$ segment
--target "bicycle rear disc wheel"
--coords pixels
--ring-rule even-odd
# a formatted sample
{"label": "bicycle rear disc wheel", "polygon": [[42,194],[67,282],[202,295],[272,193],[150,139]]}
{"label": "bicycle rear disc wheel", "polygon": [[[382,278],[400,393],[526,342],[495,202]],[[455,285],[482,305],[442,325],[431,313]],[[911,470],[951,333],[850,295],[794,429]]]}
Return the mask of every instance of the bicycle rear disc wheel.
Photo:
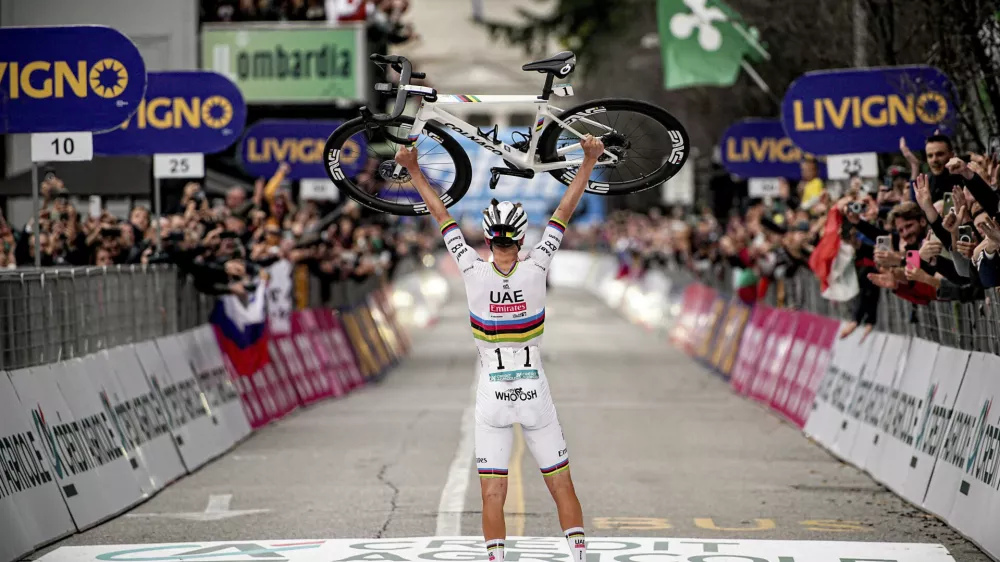
{"label": "bicycle rear disc wheel", "polygon": [[[544,130],[538,144],[539,156],[542,163],[582,159],[583,152],[579,145],[581,138],[568,129],[584,134],[590,134],[604,142],[605,149],[617,155],[620,162],[611,166],[602,166],[600,161],[591,174],[587,192],[608,196],[636,193],[659,185],[676,175],[686,163],[690,152],[690,142],[687,132],[676,118],[660,107],[640,101],[627,99],[598,99],[570,108],[557,115],[569,129],[553,121]],[[565,185],[569,185],[576,175],[577,167],[552,170],[548,172]],[[559,155],[559,150],[574,145],[572,149]]]}
{"label": "bicycle rear disc wheel", "polygon": [[[429,214],[427,207],[404,169],[401,177],[393,178],[396,165],[394,158],[400,145],[386,137],[382,128],[368,129],[359,116],[344,123],[330,135],[324,149],[324,162],[328,177],[348,197],[373,210],[401,216],[417,216]],[[451,136],[435,125],[427,123],[414,143],[418,153],[418,164],[429,185],[435,190],[447,208],[452,206],[466,194],[471,183],[471,162],[461,145]],[[411,132],[408,126],[414,122],[412,117],[402,116],[386,126],[390,134],[398,138],[407,138]]]}

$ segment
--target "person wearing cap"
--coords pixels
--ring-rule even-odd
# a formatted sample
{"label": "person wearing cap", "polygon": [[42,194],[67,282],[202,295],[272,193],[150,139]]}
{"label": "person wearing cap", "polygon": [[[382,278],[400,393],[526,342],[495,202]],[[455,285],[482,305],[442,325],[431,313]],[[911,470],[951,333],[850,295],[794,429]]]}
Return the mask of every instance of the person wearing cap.
{"label": "person wearing cap", "polygon": [[521,262],[518,257],[529,220],[521,204],[493,199],[482,215],[483,234],[494,259],[488,264],[466,242],[461,230],[419,168],[416,149],[401,147],[395,160],[408,171],[431,216],[439,223],[446,247],[458,265],[465,282],[472,332],[478,352],[475,446],[483,502],[482,525],[489,561],[503,562],[506,531],[503,509],[507,490],[507,474],[514,438],[513,423],[520,423],[526,444],[541,470],[545,482],[557,506],[558,517],[571,553],[570,562],[587,561],[582,509],[569,472],[568,449],[546,379],[540,349],[544,328],[547,272],[568,223],[588,185],[593,168],[604,151],[603,142],[588,135],[580,142],[585,158],[543,231],[542,239]]}

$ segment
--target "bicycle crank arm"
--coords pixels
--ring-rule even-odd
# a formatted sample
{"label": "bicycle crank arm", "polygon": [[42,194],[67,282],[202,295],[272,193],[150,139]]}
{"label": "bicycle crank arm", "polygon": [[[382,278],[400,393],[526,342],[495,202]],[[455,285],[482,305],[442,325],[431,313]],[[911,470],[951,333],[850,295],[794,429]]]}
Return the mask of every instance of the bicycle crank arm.
{"label": "bicycle crank arm", "polygon": [[493,167],[491,170],[491,179],[489,185],[490,189],[495,189],[499,181],[500,176],[503,175],[518,177],[530,179],[534,177],[534,170],[518,170],[507,168]]}

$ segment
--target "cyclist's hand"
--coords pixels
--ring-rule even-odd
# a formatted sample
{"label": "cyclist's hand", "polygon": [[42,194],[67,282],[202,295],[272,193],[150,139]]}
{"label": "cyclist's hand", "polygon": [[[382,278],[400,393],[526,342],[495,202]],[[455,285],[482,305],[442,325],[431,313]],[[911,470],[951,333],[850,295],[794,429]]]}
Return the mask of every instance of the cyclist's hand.
{"label": "cyclist's hand", "polygon": [[596,161],[604,152],[604,145],[602,141],[588,134],[584,138],[581,143],[586,158]]}
{"label": "cyclist's hand", "polygon": [[396,162],[409,170],[418,168],[417,160],[418,154],[416,148],[409,148],[401,145],[395,156],[395,160]]}

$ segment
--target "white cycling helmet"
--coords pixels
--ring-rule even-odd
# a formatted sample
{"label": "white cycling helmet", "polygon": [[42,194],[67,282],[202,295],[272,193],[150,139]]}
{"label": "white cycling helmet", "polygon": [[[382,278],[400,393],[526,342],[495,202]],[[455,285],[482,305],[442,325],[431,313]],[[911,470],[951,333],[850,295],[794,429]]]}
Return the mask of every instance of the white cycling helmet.
{"label": "white cycling helmet", "polygon": [[528,221],[527,216],[520,203],[512,203],[508,201],[499,202],[493,198],[490,204],[483,212],[483,220],[482,224],[485,237],[490,244],[497,241],[500,246],[520,244],[523,239]]}

